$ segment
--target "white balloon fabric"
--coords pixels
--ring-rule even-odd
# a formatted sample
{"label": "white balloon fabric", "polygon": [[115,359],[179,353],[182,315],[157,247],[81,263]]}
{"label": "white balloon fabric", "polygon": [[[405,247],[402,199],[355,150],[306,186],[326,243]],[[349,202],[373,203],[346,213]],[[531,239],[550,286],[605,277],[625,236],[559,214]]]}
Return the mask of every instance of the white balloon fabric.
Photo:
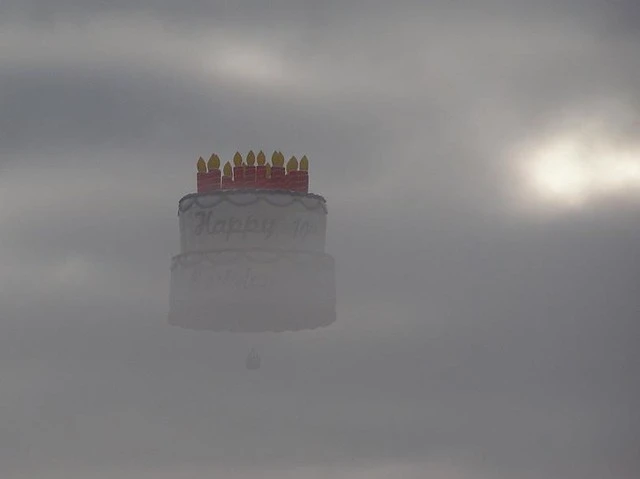
{"label": "white balloon fabric", "polygon": [[172,259],[169,323],[184,328],[222,332],[274,332],[308,330],[329,325],[336,320],[335,267],[333,258],[325,252],[327,209],[325,199],[318,195],[280,190],[229,190],[187,195],[179,203],[181,253]]}
{"label": "white balloon fabric", "polygon": [[261,364],[261,358],[254,348],[252,348],[247,357],[245,362],[247,370],[256,370],[260,368]]}

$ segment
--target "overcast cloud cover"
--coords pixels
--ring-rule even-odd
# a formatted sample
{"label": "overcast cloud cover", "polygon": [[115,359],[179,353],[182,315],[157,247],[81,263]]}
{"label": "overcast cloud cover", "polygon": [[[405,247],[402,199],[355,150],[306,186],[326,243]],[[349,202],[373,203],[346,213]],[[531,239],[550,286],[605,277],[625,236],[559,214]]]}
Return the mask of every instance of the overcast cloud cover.
{"label": "overcast cloud cover", "polygon": [[[635,0],[294,1],[0,0],[0,478],[5,479],[253,478],[632,479],[640,473],[638,248],[640,236],[640,8]],[[336,257],[339,295],[338,322],[324,330],[249,338],[184,331],[167,325],[169,260],[178,250],[177,200],[195,188],[195,158],[217,152],[226,162],[234,152],[252,149],[310,156],[312,190],[327,197],[329,210],[327,251]],[[563,155],[536,163],[558,140],[589,144],[599,165],[588,163],[586,153],[556,168]],[[254,375],[244,369],[244,355],[254,343],[262,349],[263,367]]]}

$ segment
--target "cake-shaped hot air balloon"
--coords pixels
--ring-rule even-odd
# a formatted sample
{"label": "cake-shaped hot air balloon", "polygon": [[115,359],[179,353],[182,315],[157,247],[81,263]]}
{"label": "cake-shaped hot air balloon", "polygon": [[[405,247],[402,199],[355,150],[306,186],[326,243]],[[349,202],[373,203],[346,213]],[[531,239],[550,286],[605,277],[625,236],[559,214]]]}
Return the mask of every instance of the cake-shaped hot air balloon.
{"label": "cake-shaped hot air balloon", "polygon": [[[336,320],[336,301],[334,259],[325,250],[327,215],[326,199],[308,192],[308,161],[305,155],[298,171],[298,160],[290,159],[288,171],[297,174],[288,180],[284,165],[284,155],[277,151],[273,156],[273,165],[264,164],[264,152],[257,155],[259,169],[247,177],[240,153],[235,154],[233,172],[230,163],[225,164],[219,189],[212,189],[203,183],[203,188],[179,200],[180,253],[172,259],[169,323],[185,328],[220,332],[257,333],[307,330],[329,325]],[[219,159],[216,155],[209,166],[219,179]],[[259,361],[252,355],[249,361],[254,369]],[[248,165],[254,168],[254,156],[251,152]],[[198,161],[198,170],[202,175],[204,161]]]}

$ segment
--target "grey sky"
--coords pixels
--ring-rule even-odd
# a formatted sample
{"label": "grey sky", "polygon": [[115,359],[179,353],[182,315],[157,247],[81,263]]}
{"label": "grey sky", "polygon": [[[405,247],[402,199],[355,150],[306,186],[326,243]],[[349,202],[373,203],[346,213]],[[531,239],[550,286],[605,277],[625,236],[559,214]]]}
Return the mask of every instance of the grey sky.
{"label": "grey sky", "polygon": [[[0,477],[9,479],[198,478],[387,478],[632,479],[639,471],[638,296],[639,184],[596,184],[579,205],[536,195],[521,172],[532,154],[556,136],[603,141],[613,145],[612,166],[640,163],[640,9],[635,1],[446,1],[424,2],[144,1],[2,0],[0,10]],[[303,333],[247,337],[187,332],[167,326],[169,260],[178,250],[177,200],[195,188],[195,159],[216,151],[224,161],[251,148],[310,156],[313,191],[327,197],[329,210],[327,250],[336,258],[339,299],[338,322],[326,329]],[[247,349],[258,342],[265,359],[259,375],[248,375],[243,362]]]}

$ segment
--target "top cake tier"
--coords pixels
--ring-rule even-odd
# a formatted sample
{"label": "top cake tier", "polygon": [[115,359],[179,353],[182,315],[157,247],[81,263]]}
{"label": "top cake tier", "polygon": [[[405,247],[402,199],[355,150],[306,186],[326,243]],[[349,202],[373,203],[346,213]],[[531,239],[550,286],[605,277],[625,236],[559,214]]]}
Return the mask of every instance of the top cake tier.
{"label": "top cake tier", "polygon": [[324,198],[313,194],[281,190],[243,189],[235,189],[205,193],[191,194],[182,198],[179,203],[179,216],[181,240],[181,253],[216,251],[227,249],[251,249],[301,251],[324,253],[326,234],[326,202]]}

